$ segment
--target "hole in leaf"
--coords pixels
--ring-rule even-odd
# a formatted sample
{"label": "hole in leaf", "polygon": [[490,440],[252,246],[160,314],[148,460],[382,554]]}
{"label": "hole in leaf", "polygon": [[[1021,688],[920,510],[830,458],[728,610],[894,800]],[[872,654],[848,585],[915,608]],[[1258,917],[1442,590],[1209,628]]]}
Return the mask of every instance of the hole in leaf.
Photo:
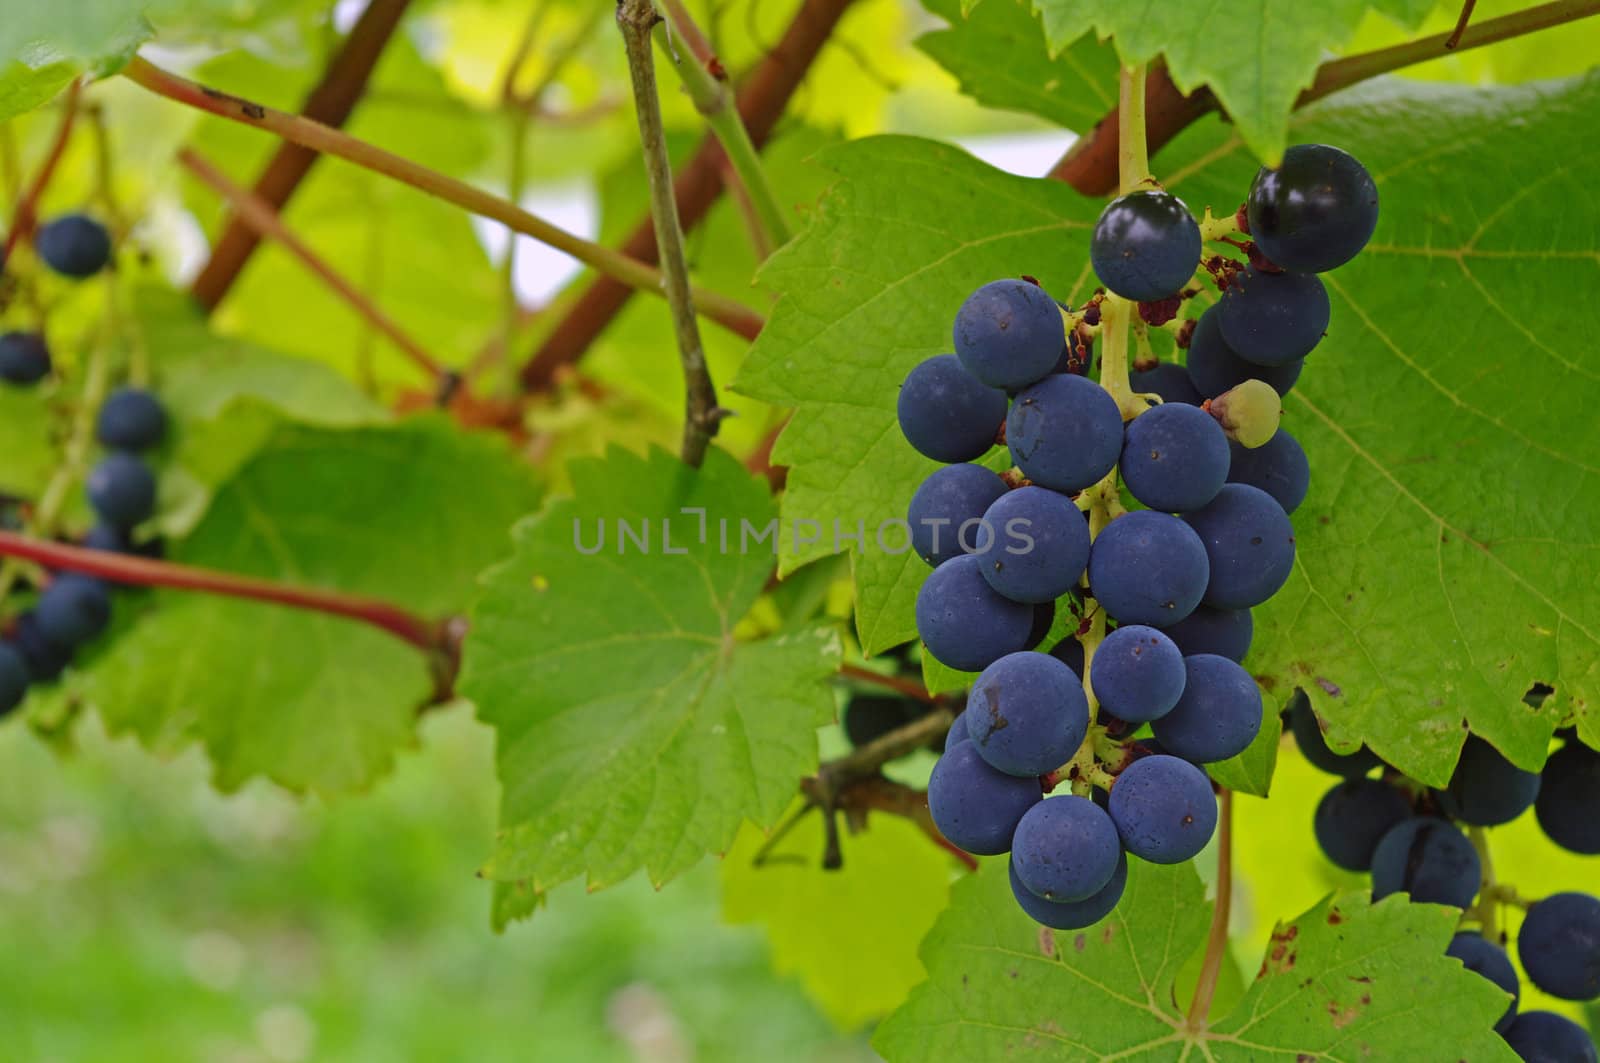
{"label": "hole in leaf", "polygon": [[1539,709],[1547,699],[1555,693],[1555,688],[1551,685],[1542,681],[1535,681],[1524,694],[1521,700],[1532,708]]}

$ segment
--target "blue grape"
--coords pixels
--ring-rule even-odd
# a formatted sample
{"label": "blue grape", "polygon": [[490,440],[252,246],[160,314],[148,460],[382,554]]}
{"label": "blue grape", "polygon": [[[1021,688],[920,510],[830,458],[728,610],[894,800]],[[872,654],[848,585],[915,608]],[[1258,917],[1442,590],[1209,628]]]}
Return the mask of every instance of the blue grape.
{"label": "blue grape", "polygon": [[13,643],[25,662],[31,679],[36,682],[49,682],[59,677],[70,660],[70,650],[59,645],[47,637],[41,629],[36,613],[30,610],[19,616],[13,634]]}
{"label": "blue grape", "polygon": [[30,385],[38,382],[51,371],[52,363],[48,347],[42,335],[34,332],[13,331],[0,335],[0,380],[17,385]]}
{"label": "blue grape", "polygon": [[1014,862],[1008,865],[1012,892],[1019,905],[1027,915],[1042,925],[1059,930],[1074,930],[1086,928],[1100,922],[1116,907],[1125,890],[1128,870],[1126,854],[1122,854],[1110,880],[1099,892],[1084,900],[1073,902],[1057,902],[1044,899],[1031,892],[1018,876]]}
{"label": "blue grape", "polygon": [[81,544],[84,548],[117,553],[134,553],[135,548],[128,533],[123,529],[105,524],[95,524],[84,537]]}
{"label": "blue grape", "polygon": [[1583,893],[1564,892],[1551,895],[1536,903],[1529,909],[1518,933],[1518,952],[1525,972],[1533,984],[1551,996],[1570,1001],[1589,1001],[1600,998],[1600,899]]}
{"label": "blue grape", "polygon": [[1304,273],[1326,272],[1350,260],[1366,245],[1375,228],[1378,215],[1378,193],[1373,179],[1358,160],[1337,148],[1316,143],[1290,146],[1277,169],[1260,168],[1248,195],[1246,212],[1252,238],[1265,257],[1284,269]]}
{"label": "blue grape", "polygon": [[30,678],[26,660],[21,651],[12,642],[0,642],[0,716],[4,716],[18,707],[24,698]]}
{"label": "blue grape", "polygon": [[1126,427],[1119,472],[1132,496],[1150,509],[1166,512],[1183,512],[1201,508],[1211,501],[1226,483],[1230,465],[1229,440],[1214,417],[1197,407],[1183,404],[1162,405],[1145,411]]}
{"label": "blue grape", "polygon": [[1185,618],[1165,628],[1166,633],[1185,656],[1200,654],[1217,654],[1241,663],[1247,654],[1253,638],[1253,621],[1249,609],[1220,609],[1201,603]]}
{"label": "blue grape", "polygon": [[1091,546],[1088,574],[1093,596],[1118,623],[1132,623],[1164,628],[1188,616],[1200,602],[1211,575],[1205,548],[1196,532],[1177,517],[1143,509],[1125,514],[1108,524]]}
{"label": "blue grape", "polygon": [[1079,678],[1067,665],[1046,653],[1018,652],[1003,657],[986,667],[972,686],[965,711],[967,729],[982,756],[995,769],[1016,776],[1040,776],[1058,768],[1071,758],[1085,739],[1089,722],[1088,705]]}
{"label": "blue grape", "polygon": [[1379,900],[1396,893],[1406,893],[1414,903],[1437,903],[1465,909],[1471,905],[1480,885],[1481,868],[1478,855],[1467,837],[1445,820],[1428,817],[1414,817],[1395,826],[1383,836],[1373,854],[1372,867],[1373,899]]}
{"label": "blue grape", "polygon": [[101,223],[83,214],[69,214],[57,218],[39,227],[34,238],[35,248],[40,258],[53,270],[62,275],[79,279],[94,275],[104,269],[110,261],[112,249],[110,235]]}
{"label": "blue grape", "polygon": [[1027,603],[1050,603],[1076,586],[1085,570],[1090,552],[1089,529],[1076,505],[1064,495],[1041,487],[1026,486],[1005,493],[992,503],[982,517],[987,535],[972,552],[982,561],[982,573],[995,591],[1012,600]]}
{"label": "blue grape", "polygon": [[954,327],[954,349],[963,366],[982,383],[991,387],[1012,390],[1026,387],[1049,375],[1061,354],[1065,325],[1059,306],[1041,287],[1023,280],[1004,279],[985,284],[967,297],[956,315]]}
{"label": "blue grape", "polygon": [[1074,493],[1099,481],[1117,464],[1123,444],[1123,422],[1117,402],[1095,382],[1075,375],[1052,375],[1018,394],[1007,417],[1007,443],[1014,462],[1031,482],[1059,491]]}
{"label": "blue grape", "polygon": [[1091,236],[1090,259],[1096,276],[1111,291],[1127,299],[1139,302],[1162,300],[1178,292],[1199,267],[1202,245],[1199,227],[1183,202],[1165,191],[1135,191],[1112,200],[1102,211]]}
{"label": "blue grape", "polygon": [[167,430],[167,414],[161,403],[149,391],[133,388],[123,388],[112,393],[103,404],[96,420],[96,438],[106,447],[130,451],[144,450],[160,443]]}
{"label": "blue grape", "polygon": [[1262,698],[1253,678],[1239,664],[1223,656],[1203,654],[1184,658],[1186,678],[1182,695],[1174,708],[1152,723],[1152,732],[1168,753],[1195,763],[1209,763],[1227,759],[1244,751],[1259,733],[1263,716]]}
{"label": "blue grape", "polygon": [[1050,796],[1028,809],[1019,822],[1012,841],[1012,866],[1025,887],[1039,898],[1058,902],[1083,901],[1100,892],[1110,881],[1124,857],[1119,835],[1108,814],[1087,798],[1071,795]]}
{"label": "blue grape", "polygon": [[1209,505],[1182,516],[1203,542],[1209,566],[1209,580],[1203,597],[1207,604],[1222,608],[1244,608],[1262,604],[1284,585],[1293,567],[1295,552],[1294,530],[1285,511],[1265,491],[1242,484],[1226,484]]}
{"label": "blue grape", "polygon": [[964,709],[956,715],[946,736],[943,745],[944,752],[949,752],[955,745],[971,740],[966,724],[966,713]]}
{"label": "blue grape", "polygon": [[1378,757],[1364,745],[1353,753],[1339,754],[1330,749],[1323,736],[1321,724],[1304,692],[1297,688],[1288,706],[1289,723],[1298,748],[1307,761],[1324,772],[1347,778],[1363,777],[1382,763]]}
{"label": "blue grape", "polygon": [[86,489],[91,505],[102,521],[115,527],[130,528],[149,518],[155,511],[156,491],[155,477],[146,464],[135,456],[121,452],[113,452],[100,461],[91,471],[87,480]]}
{"label": "blue grape", "polygon": [[1456,934],[1445,954],[1458,960],[1469,970],[1486,979],[1510,995],[1511,999],[1504,1013],[1495,1025],[1495,1030],[1503,1035],[1507,1033],[1517,1015],[1517,1008],[1520,997],[1520,983],[1515,970],[1504,949],[1485,939],[1480,933],[1463,932]]}
{"label": "blue grape", "polygon": [[975,464],[956,464],[937,469],[926,478],[914,493],[908,509],[912,547],[921,558],[934,567],[972,550],[984,542],[983,516],[990,506],[1008,491],[1006,484],[995,472]]}
{"label": "blue grape", "polygon": [[1248,448],[1230,440],[1230,463],[1227,482],[1248,484],[1272,496],[1287,513],[1292,514],[1304,500],[1309,486],[1310,468],[1304,451],[1293,435],[1280,428],[1267,443],[1257,448]]}
{"label": "blue grape", "polygon": [[1381,839],[1394,827],[1412,816],[1411,804],[1403,792],[1381,780],[1357,778],[1342,781],[1330,789],[1319,802],[1313,818],[1314,835],[1322,851],[1332,863],[1346,870],[1357,872],[1370,872],[1375,851]]}
{"label": "blue grape", "polygon": [[1204,400],[1185,367],[1174,362],[1163,362],[1150,369],[1133,371],[1130,375],[1130,387],[1136,393],[1152,393],[1160,396],[1165,403],[1180,403],[1199,406]]}
{"label": "blue grape", "polygon": [[1042,799],[1038,778],[1023,778],[998,772],[983,759],[973,742],[959,742],[938,760],[930,777],[928,787],[928,807],[933,821],[945,838],[964,851],[977,855],[996,855],[1010,850],[1014,831],[1025,812]]}
{"label": "blue grape", "polygon": [[1161,864],[1181,863],[1196,856],[1210,840],[1217,824],[1216,800],[1208,777],[1192,764],[1171,755],[1158,754],[1137,759],[1118,776],[1110,794],[1109,813],[1128,852],[1150,862]]}
{"label": "blue grape", "polygon": [[1185,659],[1173,641],[1159,630],[1145,625],[1125,625],[1107,635],[1093,657],[1090,678],[1092,688],[1102,707],[1119,719],[1130,722],[1146,722],[1160,718],[1172,710],[1182,695],[1186,679]]}
{"label": "blue grape", "polygon": [[1325,288],[1317,277],[1307,274],[1262,272],[1250,267],[1235,276],[1217,305],[1217,323],[1229,348],[1247,362],[1275,368],[1298,362],[1313,350],[1327,330],[1331,308]]}
{"label": "blue grape", "polygon": [[1520,1013],[1504,1032],[1505,1041],[1524,1063],[1598,1063],[1594,1044],[1583,1027],[1564,1016],[1549,1011],[1531,1011]]}
{"label": "blue grape", "polygon": [[1585,855],[1600,855],[1600,783],[1600,753],[1573,741],[1550,757],[1545,767],[1535,809],[1538,822],[1545,835],[1558,846],[1568,851]]}
{"label": "blue grape", "polygon": [[1495,826],[1511,822],[1533,805],[1540,789],[1540,775],[1517,768],[1487,742],[1475,735],[1469,735],[1447,788],[1438,794],[1441,807],[1452,818],[1475,826]]}
{"label": "blue grape", "polygon": [[50,640],[60,646],[69,649],[90,640],[103,631],[110,619],[111,607],[109,591],[103,581],[84,575],[69,573],[56,577],[41,595],[35,607],[35,612],[40,631]]}
{"label": "blue grape", "polygon": [[1204,398],[1214,398],[1250,379],[1259,379],[1269,384],[1281,395],[1285,395],[1292,389],[1303,367],[1303,360],[1272,367],[1259,365],[1243,360],[1224,340],[1218,321],[1218,306],[1213,306],[1199,318],[1188,349],[1186,368],[1195,387]]}
{"label": "blue grape", "polygon": [[1084,671],[1085,657],[1082,643],[1074,635],[1070,634],[1058,643],[1049,651],[1050,655],[1068,665],[1080,679]]}
{"label": "blue grape", "polygon": [[963,671],[980,671],[1009,653],[1023,649],[1032,630],[1033,607],[998,596],[983,577],[977,558],[964,554],[941,565],[929,576],[918,593],[915,610],[917,629],[927,651],[946,666]]}

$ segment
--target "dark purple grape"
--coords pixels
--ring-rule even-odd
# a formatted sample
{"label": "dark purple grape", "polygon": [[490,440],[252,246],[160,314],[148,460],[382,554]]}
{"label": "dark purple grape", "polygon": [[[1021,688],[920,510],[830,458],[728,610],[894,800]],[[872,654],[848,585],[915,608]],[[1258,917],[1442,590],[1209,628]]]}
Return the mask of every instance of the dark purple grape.
{"label": "dark purple grape", "polygon": [[1123,854],[1108,884],[1088,899],[1074,902],[1057,902],[1046,900],[1032,893],[1018,877],[1014,863],[1008,865],[1012,892],[1019,905],[1027,915],[1042,925],[1059,930],[1074,930],[1086,928],[1100,922],[1116,907],[1125,890],[1128,871],[1127,855]]}
{"label": "dark purple grape", "polygon": [[1136,723],[1148,722],[1164,716],[1176,706],[1184,691],[1186,671],[1183,655],[1171,639],[1159,630],[1145,625],[1125,625],[1108,634],[1094,654],[1091,670],[1091,686],[1102,708],[1121,720]]}
{"label": "dark purple grape", "polygon": [[918,593],[915,609],[917,628],[927,651],[948,667],[963,671],[979,671],[1009,653],[1022,650],[1031,632],[1034,608],[1005,598],[996,593],[983,577],[977,558],[967,554],[942,563],[927,579]]}
{"label": "dark purple grape", "polygon": [[1445,820],[1428,817],[1415,817],[1397,825],[1384,835],[1374,852],[1372,864],[1373,897],[1375,901],[1396,893],[1407,893],[1413,902],[1442,904],[1464,909],[1470,906],[1480,887],[1481,867],[1477,852],[1465,835]]}
{"label": "dark purple grape", "polygon": [[1533,805],[1540,789],[1540,774],[1517,768],[1487,742],[1475,735],[1469,734],[1447,789],[1438,792],[1441,809],[1452,818],[1475,826],[1495,826],[1511,822]]}
{"label": "dark purple grape", "polygon": [[1090,259],[1097,278],[1112,292],[1136,302],[1156,301],[1176,294],[1194,274],[1199,265],[1202,243],[1199,227],[1183,202],[1165,191],[1148,190],[1129,193],[1112,200],[1101,213],[1091,237]]}
{"label": "dark purple grape", "polygon": [[1027,810],[1042,799],[1038,778],[1023,778],[998,772],[984,760],[973,742],[959,742],[943,755],[933,769],[928,786],[928,807],[933,821],[945,838],[964,851],[977,855],[995,855],[1009,851],[1017,824]]}
{"label": "dark purple grape", "polygon": [[1260,366],[1279,367],[1297,363],[1312,351],[1326,332],[1331,310],[1326,290],[1318,278],[1308,274],[1262,272],[1250,267],[1235,276],[1217,305],[1217,322],[1227,346],[1242,359]]}
{"label": "dark purple grape", "polygon": [[1119,469],[1125,485],[1136,500],[1153,510],[1179,513],[1199,509],[1214,499],[1227,480],[1230,464],[1229,440],[1215,418],[1194,405],[1166,404],[1145,411],[1126,426]]}
{"label": "dark purple grape", "polygon": [[1018,393],[1007,417],[1007,444],[1014,461],[1028,479],[1043,487],[1070,493],[1089,487],[1105,476],[1117,463],[1123,444],[1123,421],[1116,401],[1098,384],[1080,376],[1053,375]]}
{"label": "dark purple grape", "polygon": [[34,332],[13,331],[0,335],[0,379],[8,383],[24,386],[36,383],[51,372],[52,365],[49,349],[42,335]]}
{"label": "dark purple grape", "polygon": [[988,387],[1012,390],[1026,387],[1046,377],[1056,365],[1063,344],[1065,323],[1057,303],[1041,287],[1023,280],[1003,279],[983,285],[967,297],[956,315],[953,333],[956,356],[970,373]]}
{"label": "dark purple grape", "polygon": [[1189,616],[1163,629],[1185,656],[1200,654],[1216,654],[1242,663],[1249,650],[1253,636],[1253,621],[1249,609],[1220,609],[1201,603]]}
{"label": "dark purple grape", "polygon": [[1182,696],[1172,710],[1154,721],[1151,726],[1155,737],[1169,753],[1195,763],[1209,763],[1227,759],[1245,751],[1259,732],[1263,717],[1262,698],[1253,678],[1235,661],[1216,655],[1199,655],[1184,658],[1186,678]]}
{"label": "dark purple grape", "polygon": [[1361,163],[1340,149],[1318,143],[1290,146],[1277,169],[1261,168],[1252,183],[1246,209],[1252,237],[1260,251],[1282,269],[1305,273],[1321,273],[1340,266],[1352,258],[1369,242],[1378,218],[1378,194],[1375,183]]}
{"label": "dark purple grape", "polygon": [[1535,809],[1539,825],[1548,838],[1563,849],[1583,855],[1600,855],[1600,754],[1573,740],[1549,758],[1544,770]]}
{"label": "dark purple grape", "polygon": [[1177,517],[1142,509],[1122,515],[1106,526],[1091,547],[1088,573],[1093,596],[1118,623],[1135,623],[1164,628],[1188,616],[1203,597],[1210,573],[1205,547],[1194,530]]}
{"label": "dark purple grape", "polygon": [[1305,498],[1309,486],[1310,468],[1305,452],[1297,441],[1287,430],[1279,429],[1267,443],[1257,448],[1248,448],[1230,440],[1230,464],[1227,479],[1231,483],[1241,483],[1258,488],[1272,496],[1287,513],[1292,514]]}
{"label": "dark purple grape", "polygon": [[993,471],[975,464],[956,464],[937,469],[924,480],[912,497],[907,514],[913,549],[928,564],[936,567],[953,558],[973,551],[985,541],[984,514],[994,502],[1008,492],[1005,482]]}
{"label": "dark purple grape", "polygon": [[1295,554],[1294,528],[1282,508],[1267,493],[1244,484],[1226,484],[1207,506],[1182,516],[1203,543],[1209,566],[1209,580],[1203,597],[1207,604],[1221,608],[1248,608],[1265,602],[1284,585],[1293,567]]}
{"label": "dark purple grape", "polygon": [[1276,367],[1263,366],[1246,361],[1231,349],[1223,338],[1218,322],[1218,306],[1212,306],[1199,319],[1188,349],[1186,364],[1192,383],[1204,398],[1214,398],[1248,380],[1259,379],[1269,384],[1281,395],[1286,395],[1292,389],[1303,367],[1303,360]]}
{"label": "dark purple grape", "polygon": [[983,517],[983,534],[972,553],[980,559],[984,576],[996,591],[1011,600],[1028,603],[1052,602],[1077,585],[1085,570],[1090,552],[1089,529],[1076,505],[1064,495],[1041,487],[1025,486],[1003,494],[989,506]]}
{"label": "dark purple grape", "polygon": [[1079,678],[1066,664],[1045,653],[1019,652],[1006,655],[984,669],[972,686],[965,711],[967,729],[982,756],[993,768],[1011,775],[1037,777],[1061,767],[1076,752],[1086,736],[1089,721],[1087,700]]}
{"label": "dark purple grape", "polygon": [[1583,893],[1564,892],[1551,895],[1537,902],[1529,909],[1518,933],[1517,946],[1523,968],[1532,983],[1547,994],[1569,1001],[1591,1001],[1600,998],[1600,899]]}
{"label": "dark purple grape", "polygon": [[1108,814],[1087,798],[1071,795],[1060,795],[1047,798],[1029,808],[1018,824],[1012,843],[1012,867],[1026,888],[1040,898],[1058,902],[1084,901],[1106,888],[1124,857],[1119,835]]}
{"label": "dark purple grape", "polygon": [[1366,872],[1371,870],[1374,853],[1381,839],[1395,826],[1411,817],[1411,803],[1403,792],[1381,780],[1357,778],[1339,782],[1322,797],[1315,812],[1313,822],[1315,837],[1324,854],[1337,866],[1353,872]]}
{"label": "dark purple grape", "polygon": [[1209,778],[1192,764],[1172,756],[1158,753],[1135,761],[1118,776],[1110,794],[1109,813],[1128,852],[1150,862],[1161,864],[1183,863],[1197,855],[1211,839],[1217,823],[1216,801]]}

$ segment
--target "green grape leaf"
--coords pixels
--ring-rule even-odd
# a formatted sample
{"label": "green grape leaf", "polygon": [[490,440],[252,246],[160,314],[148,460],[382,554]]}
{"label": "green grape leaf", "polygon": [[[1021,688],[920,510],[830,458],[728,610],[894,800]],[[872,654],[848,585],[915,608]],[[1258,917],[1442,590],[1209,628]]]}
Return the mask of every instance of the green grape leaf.
{"label": "green grape leaf", "polygon": [[14,59],[0,71],[0,121],[6,121],[43,105],[55,97],[79,72],[77,65],[69,61],[51,58],[47,55],[37,57],[37,66],[21,59]]}
{"label": "green grape leaf", "polygon": [[827,871],[819,865],[824,842],[820,816],[812,814],[768,852],[760,865],[753,863],[766,838],[747,824],[722,862],[721,875],[724,919],[733,924],[758,923],[766,928],[776,972],[798,978],[806,992],[841,1029],[855,1029],[892,1011],[925,976],[917,946],[947,904],[953,860],[911,822],[885,814],[871,817],[865,831],[841,837],[843,867]]}
{"label": "green grape leaf", "polygon": [[1457,911],[1393,898],[1374,906],[1359,894],[1327,899],[1275,932],[1259,973],[1237,1004],[1194,1031],[1184,1019],[1190,1001],[1175,994],[1175,983],[1193,954],[1204,947],[1211,906],[1191,865],[1164,867],[1135,862],[1123,900],[1113,915],[1085,931],[1059,932],[1042,928],[1022,914],[1010,892],[1004,860],[987,860],[980,873],[956,885],[951,906],[923,944],[929,980],[879,1027],[873,1044],[890,1063],[937,1058],[1006,1059],[1112,1059],[1136,1061],[1283,1059],[1293,1060],[1448,1059],[1511,1063],[1516,1057],[1490,1027],[1505,1008],[1505,994],[1443,954],[1457,924]]}
{"label": "green grape leaf", "polygon": [[[950,320],[960,303],[979,283],[999,277],[1031,273],[1059,298],[1070,299],[1088,283],[1086,244],[1098,207],[1061,184],[1013,177],[992,169],[955,147],[907,137],[874,137],[821,152],[817,159],[841,178],[816,208],[809,228],[767,262],[760,279],[783,295],[740,371],[734,389],[797,411],[774,449],[774,461],[791,468],[782,505],[785,525],[809,520],[822,530],[816,543],[784,552],[779,569],[786,573],[817,557],[849,548],[857,586],[857,625],[864,651],[872,654],[915,637],[912,613],[915,596],[929,569],[910,548],[902,521],[913,491],[937,465],[909,448],[898,431],[894,405],[900,382],[918,360],[951,350]],[[860,546],[843,538],[861,533]]]}
{"label": "green grape leaf", "polygon": [[[1600,374],[1587,354],[1600,314],[1580,293],[1597,260],[1596,208],[1581,175],[1600,153],[1584,130],[1600,100],[1600,76],[1518,88],[1482,89],[1386,81],[1296,115],[1295,139],[1340,144],[1365,162],[1378,182],[1383,209],[1377,233],[1357,260],[1324,277],[1334,308],[1328,336],[1285,404],[1284,424],[1304,445],[1313,467],[1310,497],[1294,515],[1300,555],[1286,588],[1256,613],[1257,637],[1247,664],[1282,698],[1296,685],[1306,690],[1339,749],[1366,742],[1388,762],[1432,786],[1447,782],[1468,724],[1527,770],[1542,766],[1552,729],[1574,714],[1587,741],[1600,746],[1600,595],[1594,594],[1594,528],[1600,521],[1600,427],[1588,403]],[[1217,122],[1185,137],[1162,162],[1189,203],[1231,206],[1255,167]],[[1521,151],[1505,153],[1499,126],[1516,129]]]}
{"label": "green grape leaf", "polygon": [[1087,35],[1052,56],[1046,47],[1040,24],[1026,0],[989,0],[964,13],[956,0],[924,0],[924,6],[950,23],[950,28],[927,33],[918,38],[915,45],[960,80],[962,91],[984,105],[1035,114],[1067,129],[1087,131],[1117,103],[1119,63],[1113,50]]}
{"label": "green grape leaf", "polygon": [[771,825],[793,798],[797,779],[817,763],[815,728],[833,718],[834,701],[825,681],[838,669],[838,638],[822,629],[790,633],[750,643],[736,639],[735,628],[757,599],[773,567],[772,540],[750,542],[743,533],[776,525],[768,488],[715,448],[697,472],[658,449],[645,458],[615,449],[604,459],[575,462],[571,471],[578,492],[517,526],[513,557],[489,573],[467,640],[462,689],[498,733],[499,773],[504,787],[499,844],[484,874],[498,881],[524,880],[534,894],[585,872],[591,889],[615,884],[642,867],[658,885],[695,864],[708,851],[725,851],[743,819]]}
{"label": "green grape leaf", "polygon": [[1282,736],[1282,718],[1270,698],[1265,700],[1262,726],[1249,747],[1235,757],[1206,765],[1207,774],[1218,784],[1240,792],[1260,797],[1268,796],[1275,769]]}
{"label": "green grape leaf", "polygon": [[1034,0],[1052,50],[1062,50],[1090,31],[1111,37],[1124,63],[1144,63],[1163,55],[1173,82],[1185,92],[1208,86],[1233,121],[1246,145],[1265,163],[1275,164],[1286,144],[1288,119],[1297,95],[1310,84],[1325,52],[1339,47],[1354,34],[1370,7],[1410,27],[1421,21],[1433,7],[1433,0],[1328,0],[1286,8],[1277,0],[1241,0],[1229,3],[1168,0]]}
{"label": "green grape leaf", "polygon": [[37,75],[49,70],[49,80],[65,72],[69,74],[57,87],[87,68],[103,73],[114,72],[152,32],[142,13],[151,5],[143,0],[75,0],[71,4],[25,3],[9,5],[0,24],[0,63],[5,63],[7,90],[11,79],[19,76],[19,65]]}
{"label": "green grape leaf", "polygon": [[[414,648],[366,624],[321,614],[207,594],[159,590],[124,599],[136,617],[128,629],[102,642],[76,681],[114,732],[132,732],[154,748],[170,749],[197,737],[212,756],[218,786],[230,790],[261,774],[289,788],[329,793],[364,788],[387,769],[397,749],[410,741],[417,708],[435,695],[431,662]],[[460,433],[441,421],[426,418],[392,427],[342,431],[284,425],[217,494],[203,521],[173,551],[173,560],[226,571],[383,598],[429,618],[458,614],[471,603],[477,573],[504,550],[505,528],[534,505],[537,496],[525,467],[498,441]]]}

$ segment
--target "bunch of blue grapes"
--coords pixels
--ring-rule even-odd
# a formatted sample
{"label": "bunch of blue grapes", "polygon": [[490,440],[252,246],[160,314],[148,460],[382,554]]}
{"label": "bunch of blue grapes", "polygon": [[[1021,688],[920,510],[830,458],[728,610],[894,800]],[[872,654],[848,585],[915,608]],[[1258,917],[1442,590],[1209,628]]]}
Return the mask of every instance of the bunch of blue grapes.
{"label": "bunch of blue grapes", "polygon": [[[1304,698],[1297,695],[1289,708],[1289,723],[1301,751],[1313,765],[1341,779],[1321,800],[1314,815],[1314,834],[1327,859],[1348,871],[1371,873],[1374,899],[1405,892],[1413,901],[1446,904],[1469,911],[1447,952],[1509,994],[1510,1001],[1496,1028],[1523,1060],[1595,1063],[1596,1049],[1584,1029],[1562,1016],[1544,1011],[1519,1012],[1520,980],[1506,950],[1505,936],[1486,937],[1474,903],[1501,904],[1499,898],[1479,898],[1483,870],[1477,849],[1462,828],[1488,828],[1510,823],[1531,809],[1546,836],[1564,850],[1600,856],[1600,754],[1566,730],[1541,774],[1519,769],[1479,735],[1469,736],[1447,787],[1435,790],[1406,780],[1365,747],[1344,755],[1326,745],[1319,720]],[[1529,904],[1515,943],[1526,977],[1541,990],[1560,999],[1585,1002],[1600,1000],[1600,898],[1577,892],[1561,892]]]}
{"label": "bunch of blue grapes", "polygon": [[[1280,169],[1259,171],[1237,224],[1250,232],[1249,264],[1216,256],[1203,260],[1202,232],[1182,201],[1158,188],[1136,190],[1109,203],[1093,232],[1090,261],[1103,288],[1076,314],[1028,278],[985,283],[964,301],[954,322],[954,353],[929,358],[910,371],[897,398],[900,428],[915,450],[944,464],[916,489],[908,514],[914,549],[932,569],[916,600],[916,623],[925,652],[951,668],[978,673],[929,782],[932,819],[950,842],[975,855],[1008,855],[1015,900],[1036,921],[1061,930],[1085,927],[1108,915],[1123,894],[1131,858],[1165,865],[1190,860],[1210,841],[1217,823],[1217,798],[1204,766],[1242,754],[1261,730],[1262,693],[1242,664],[1253,635],[1251,611],[1284,585],[1296,556],[1291,513],[1305,496],[1310,474],[1304,451],[1286,431],[1243,442],[1221,411],[1237,388],[1260,379],[1285,394],[1328,324],[1328,299],[1316,274],[1347,262],[1368,241],[1377,220],[1377,191],[1361,163],[1333,147],[1306,144],[1289,150]],[[1148,365],[1130,381],[1143,400],[1135,417],[1095,379],[1091,347],[1109,298],[1135,303],[1144,322],[1168,324],[1209,273],[1221,295],[1190,329],[1187,364]],[[1076,627],[1052,646],[1045,643],[1057,608],[1071,610]]]}
{"label": "bunch of blue grapes", "polygon": [[[146,390],[125,387],[108,396],[96,412],[95,437],[107,453],[89,472],[84,488],[98,521],[81,543],[88,548],[149,555],[160,552],[159,540],[135,544],[132,530],[153,515],[156,502],[156,476],[140,455],[159,446],[167,433],[167,415],[161,403]],[[0,645],[0,717],[19,707],[30,685],[55,681],[62,673],[78,648],[99,636],[111,620],[110,586],[96,577],[70,572],[52,572],[45,575],[31,604],[8,624]],[[86,279],[110,267],[114,246],[108,229],[87,215],[76,212],[51,220],[33,233],[33,247],[39,261],[52,272],[74,281]],[[0,381],[16,387],[33,387],[54,371],[49,349],[42,331],[13,330],[0,335]]]}

